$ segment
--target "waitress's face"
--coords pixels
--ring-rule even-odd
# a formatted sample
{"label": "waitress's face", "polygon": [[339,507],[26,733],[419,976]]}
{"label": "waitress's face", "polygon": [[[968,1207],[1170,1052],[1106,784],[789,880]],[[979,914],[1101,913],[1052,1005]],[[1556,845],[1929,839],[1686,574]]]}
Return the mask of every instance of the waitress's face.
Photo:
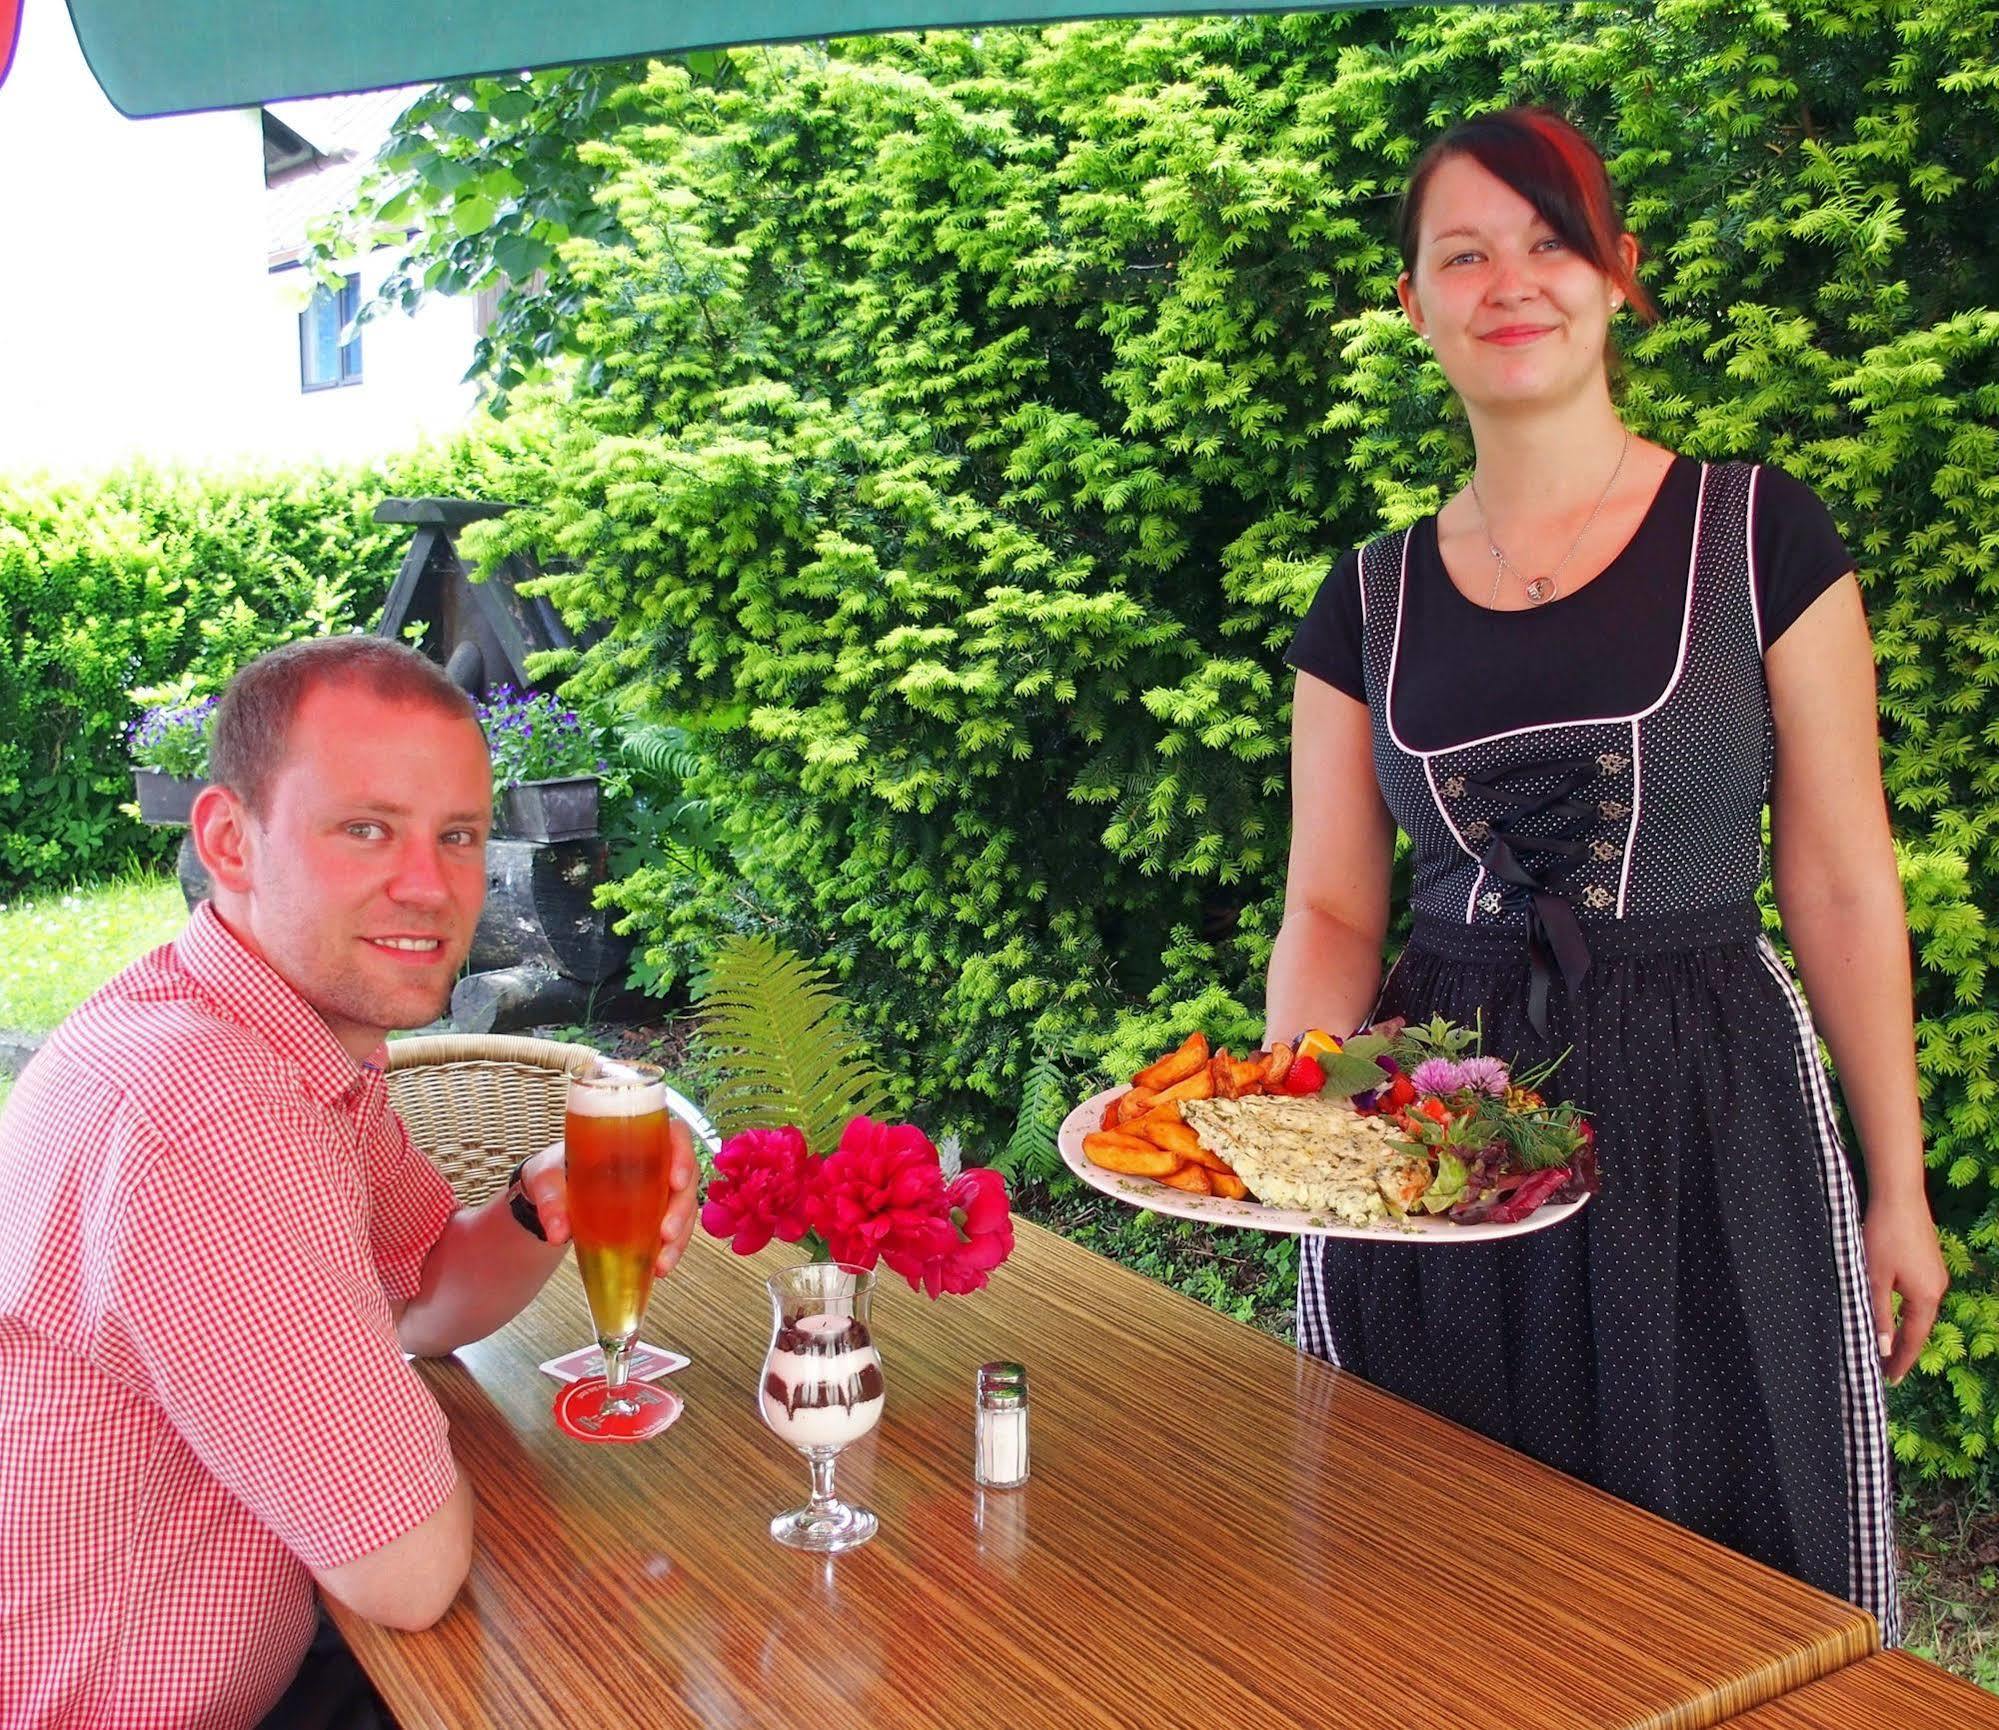
{"label": "waitress's face", "polygon": [[[1398,280],[1398,296],[1414,328],[1428,340],[1446,376],[1468,406],[1500,410],[1560,405],[1603,386],[1608,323],[1623,298],[1607,276],[1563,241],[1530,202],[1466,154],[1444,158],[1428,181],[1420,213],[1415,265]],[[1636,242],[1626,234],[1619,243],[1635,264]]]}

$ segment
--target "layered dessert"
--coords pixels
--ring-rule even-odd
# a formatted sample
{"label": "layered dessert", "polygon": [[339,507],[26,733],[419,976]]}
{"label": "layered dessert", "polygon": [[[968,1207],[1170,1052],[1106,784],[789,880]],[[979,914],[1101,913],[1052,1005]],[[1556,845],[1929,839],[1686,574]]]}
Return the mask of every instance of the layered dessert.
{"label": "layered dessert", "polygon": [[777,1437],[802,1450],[841,1448],[867,1434],[880,1421],[885,1391],[880,1361],[865,1326],[854,1317],[813,1313],[785,1323],[777,1333],[765,1362],[760,1402],[763,1419]]}

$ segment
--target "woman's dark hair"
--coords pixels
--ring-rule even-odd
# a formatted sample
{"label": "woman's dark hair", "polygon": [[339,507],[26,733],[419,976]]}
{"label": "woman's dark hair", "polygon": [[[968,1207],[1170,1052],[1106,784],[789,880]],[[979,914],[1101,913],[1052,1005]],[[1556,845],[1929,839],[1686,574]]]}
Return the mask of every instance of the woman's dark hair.
{"label": "woman's dark hair", "polygon": [[1592,264],[1622,292],[1636,315],[1650,323],[1659,317],[1656,305],[1621,259],[1616,245],[1624,229],[1603,160],[1593,144],[1574,125],[1545,109],[1517,106],[1461,120],[1425,149],[1414,169],[1403,196],[1399,221],[1400,252],[1405,270],[1414,271],[1422,207],[1430,178],[1447,158],[1468,156],[1527,201],[1568,247]]}

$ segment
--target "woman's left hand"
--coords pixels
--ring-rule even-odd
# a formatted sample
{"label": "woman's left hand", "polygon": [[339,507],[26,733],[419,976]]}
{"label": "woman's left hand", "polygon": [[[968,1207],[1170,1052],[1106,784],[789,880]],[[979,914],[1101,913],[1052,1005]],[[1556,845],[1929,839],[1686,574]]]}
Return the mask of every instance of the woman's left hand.
{"label": "woman's left hand", "polygon": [[[1872,1201],[1864,1220],[1864,1236],[1877,1338],[1887,1381],[1898,1383],[1913,1365],[1931,1331],[1949,1283],[1934,1224],[1924,1199],[1919,1195],[1906,1202]],[[1898,1293],[1902,1301],[1898,1325],[1893,1299]]]}

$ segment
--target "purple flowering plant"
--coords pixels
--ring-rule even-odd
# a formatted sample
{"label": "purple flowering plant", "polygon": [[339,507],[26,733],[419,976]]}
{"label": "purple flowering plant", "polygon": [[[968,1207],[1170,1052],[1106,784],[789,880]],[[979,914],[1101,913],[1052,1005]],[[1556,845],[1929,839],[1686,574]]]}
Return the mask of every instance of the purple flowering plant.
{"label": "purple flowering plant", "polygon": [[509,685],[495,688],[477,710],[487,738],[493,767],[495,793],[529,782],[599,775],[608,767],[602,731],[574,709],[550,694],[518,691]]}
{"label": "purple flowering plant", "polygon": [[127,728],[128,752],[135,766],[186,780],[207,778],[210,731],[218,698],[211,696],[196,700],[161,704],[146,708]]}

